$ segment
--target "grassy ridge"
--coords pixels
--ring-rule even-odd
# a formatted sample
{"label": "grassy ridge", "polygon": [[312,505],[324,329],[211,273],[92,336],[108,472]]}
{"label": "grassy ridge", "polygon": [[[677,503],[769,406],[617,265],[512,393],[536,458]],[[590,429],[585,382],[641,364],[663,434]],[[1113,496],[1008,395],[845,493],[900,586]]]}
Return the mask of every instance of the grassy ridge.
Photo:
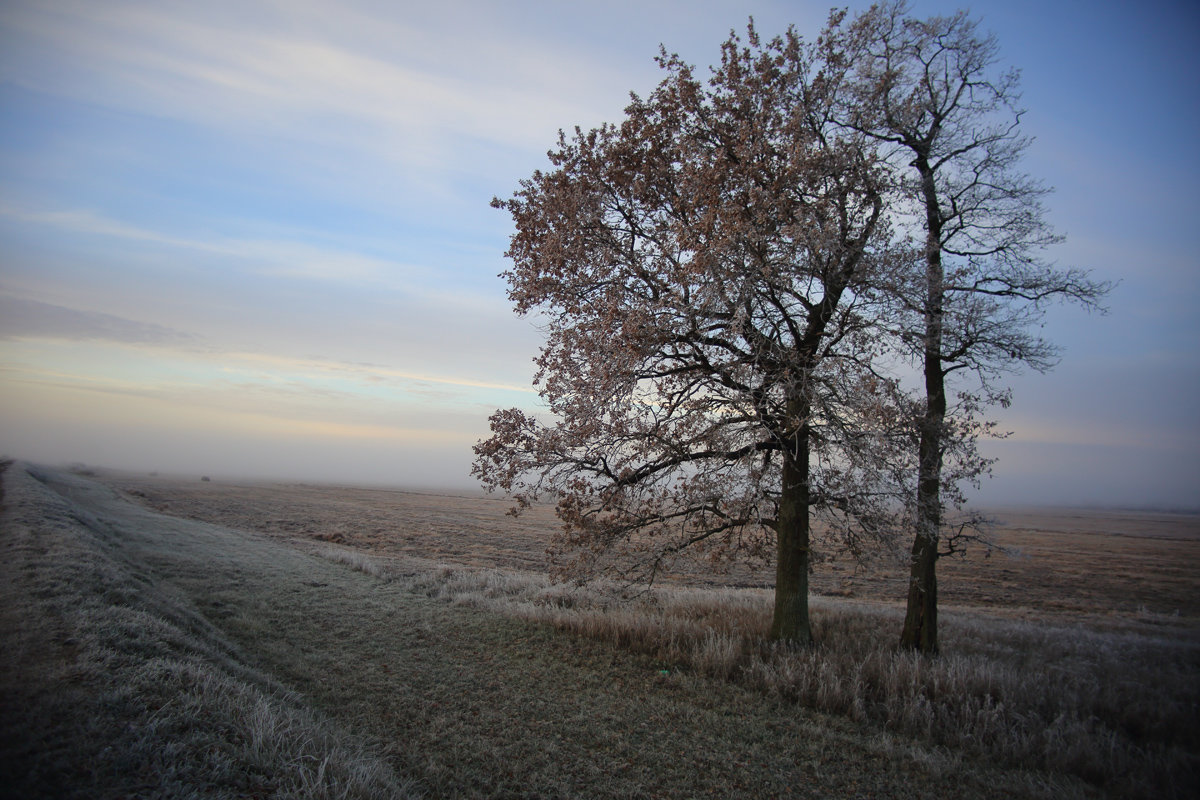
{"label": "grassy ridge", "polygon": [[2,593],[4,654],[0,663],[0,793],[7,797],[104,798],[148,797],[223,798],[267,796],[297,798],[371,798],[411,796],[406,784],[359,742],[320,718],[271,678],[245,665],[241,653],[180,594],[163,590],[145,566],[127,556],[116,533],[104,521],[81,512],[18,467],[4,472]]}

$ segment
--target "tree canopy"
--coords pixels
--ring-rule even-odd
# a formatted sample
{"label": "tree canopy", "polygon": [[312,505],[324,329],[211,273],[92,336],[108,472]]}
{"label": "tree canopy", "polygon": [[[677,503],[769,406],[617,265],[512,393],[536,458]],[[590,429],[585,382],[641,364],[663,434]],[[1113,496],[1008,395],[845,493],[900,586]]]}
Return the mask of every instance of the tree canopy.
{"label": "tree canopy", "polygon": [[[808,44],[793,29],[765,42],[750,24],[745,40],[732,33],[707,81],[666,50],[658,57],[666,77],[647,98],[633,97],[622,123],[561,135],[548,171],[536,171],[511,198],[492,201],[514,218],[506,281],[518,314],[535,314],[547,333],[535,380],[547,411],[501,410],[491,417],[492,437],[477,444],[474,473],[486,487],[511,493],[520,509],[536,499],[552,500],[564,525],[555,547],[564,575],[610,570],[633,580],[649,580],[683,555],[775,561],[774,638],[808,642],[807,581],[814,545],[858,551],[872,540],[894,541],[905,520],[917,529],[912,582],[936,608],[936,591],[928,592],[942,527],[945,496],[987,469],[974,444],[989,428],[981,410],[1007,396],[989,381],[1014,362],[1048,368],[1054,349],[1029,331],[1047,297],[1064,296],[1092,303],[1102,290],[1077,270],[1058,271],[1040,260],[1040,250],[1054,240],[1038,203],[1042,188],[1013,169],[1026,141],[996,115],[1012,110],[1014,78],[989,79],[995,48],[960,17],[916,22],[895,2],[852,18],[835,11],[822,37]],[[946,378],[961,370],[981,377],[983,390],[961,390],[957,405],[946,404]],[[923,392],[899,379],[911,362],[924,374]]]}
{"label": "tree canopy", "polygon": [[877,289],[892,264],[885,201],[887,177],[863,136],[837,127],[816,51],[792,32],[763,44],[751,28],[746,45],[736,35],[723,45],[721,64],[704,84],[674,55],[659,58],[668,75],[649,98],[633,98],[624,123],[561,137],[551,172],[535,173],[510,200],[496,201],[517,223],[508,254],[515,266],[506,274],[518,312],[539,311],[548,331],[536,378],[554,421],[545,422],[514,408],[492,417],[493,437],[477,446],[476,473],[484,483],[515,494],[519,503],[539,494],[554,498],[565,527],[561,544],[577,555],[572,570],[603,564],[649,576],[687,548],[718,558],[740,555],[777,559],[776,637],[806,640],[810,510],[841,517],[836,528],[846,544],[878,530],[894,492],[895,433],[903,429],[894,383],[873,368],[881,348],[873,324],[887,301]]}

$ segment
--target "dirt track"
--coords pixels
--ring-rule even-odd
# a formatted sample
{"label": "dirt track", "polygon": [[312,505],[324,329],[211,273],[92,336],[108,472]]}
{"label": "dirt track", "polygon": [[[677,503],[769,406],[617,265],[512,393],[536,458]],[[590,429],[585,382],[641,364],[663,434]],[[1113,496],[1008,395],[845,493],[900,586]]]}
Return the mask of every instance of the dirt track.
{"label": "dirt track", "polygon": [[[74,475],[41,470],[41,481],[5,479],[4,536],[71,537],[84,527],[114,544],[155,590],[196,611],[225,637],[247,664],[275,676],[335,723],[371,740],[400,775],[414,778],[428,795],[440,797],[684,797],[1011,797],[1022,779],[1009,773],[971,766],[857,725],[777,703],[757,693],[689,675],[662,676],[660,666],[602,645],[559,635],[548,629],[465,608],[455,608],[264,536],[163,514],[136,505],[106,486]],[[75,523],[39,530],[37,503],[64,503]],[[21,591],[18,563],[7,564],[8,592]],[[20,681],[22,664],[6,660],[6,681]],[[20,622],[6,615],[3,634],[6,646]],[[70,659],[70,651],[46,644],[47,657]]]}

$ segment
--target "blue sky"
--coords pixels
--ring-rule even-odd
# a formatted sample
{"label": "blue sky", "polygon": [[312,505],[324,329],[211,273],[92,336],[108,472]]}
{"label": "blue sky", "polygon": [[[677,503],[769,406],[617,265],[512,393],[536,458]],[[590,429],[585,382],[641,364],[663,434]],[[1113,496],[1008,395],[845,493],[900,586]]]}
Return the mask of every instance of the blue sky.
{"label": "blue sky", "polygon": [[[827,16],[827,2],[233,2],[11,1],[0,4],[0,451],[20,457],[178,472],[468,488],[471,444],[487,434],[486,417],[497,407],[536,404],[530,385],[539,332],[511,313],[500,278],[511,221],[488,205],[545,162],[558,129],[620,120],[630,90],[647,93],[661,77],[653,60],[660,42],[701,67],[717,60],[720,42],[753,15],[762,33],[778,33],[789,23],[814,36]],[[1022,68],[1027,132],[1036,137],[1025,166],[1054,188],[1049,217],[1066,239],[1050,256],[1120,282],[1105,317],[1054,307],[1046,332],[1066,350],[1054,372],[1013,377],[1014,405],[999,417],[1014,436],[989,448],[1000,460],[979,502],[1200,506],[1200,213],[1196,133],[1200,125],[1200,13],[1193,2],[992,2],[969,5],[1000,41],[1003,62]],[[956,3],[916,2],[915,14],[953,13]]]}

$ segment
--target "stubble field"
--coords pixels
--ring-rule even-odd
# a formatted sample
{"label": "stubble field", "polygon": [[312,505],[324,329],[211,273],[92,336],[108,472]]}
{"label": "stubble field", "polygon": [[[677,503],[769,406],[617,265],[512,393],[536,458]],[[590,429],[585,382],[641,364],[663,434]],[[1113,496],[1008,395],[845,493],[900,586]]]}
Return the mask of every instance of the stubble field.
{"label": "stubble field", "polygon": [[795,654],[762,647],[770,575],[741,570],[680,575],[664,589],[627,601],[601,587],[550,586],[542,575],[554,515],[542,507],[514,521],[496,499],[343,487],[201,481],[100,471],[84,477],[14,465],[4,474],[4,643],[0,780],[5,796],[146,797],[1019,797],[1188,797],[1197,777],[1200,646],[1200,524],[1195,516],[1049,510],[1006,511],[999,542],[1022,553],[942,562],[945,656],[930,660],[895,652],[904,575],[892,565],[819,564],[812,580],[818,649]]}

